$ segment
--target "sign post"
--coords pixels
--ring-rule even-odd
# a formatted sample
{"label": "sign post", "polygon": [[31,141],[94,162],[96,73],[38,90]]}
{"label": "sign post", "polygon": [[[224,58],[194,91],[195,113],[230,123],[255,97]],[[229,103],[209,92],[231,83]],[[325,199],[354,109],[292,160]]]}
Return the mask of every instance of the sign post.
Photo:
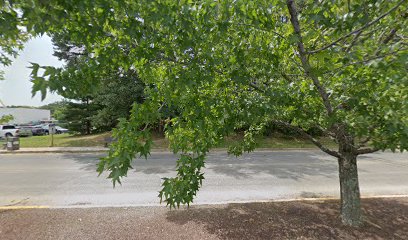
{"label": "sign post", "polygon": [[51,123],[49,125],[49,133],[51,137],[51,146],[49,147],[53,147],[54,143],[53,140],[53,136],[55,132],[55,124]]}

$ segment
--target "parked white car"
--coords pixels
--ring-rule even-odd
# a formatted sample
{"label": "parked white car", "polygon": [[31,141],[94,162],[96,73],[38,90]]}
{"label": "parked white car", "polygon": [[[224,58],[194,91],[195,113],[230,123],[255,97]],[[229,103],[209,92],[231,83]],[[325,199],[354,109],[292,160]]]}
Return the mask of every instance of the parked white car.
{"label": "parked white car", "polygon": [[19,136],[19,129],[18,129],[13,125],[0,125],[0,138],[16,137]]}
{"label": "parked white car", "polygon": [[63,128],[59,126],[55,126],[56,132],[58,134],[67,133],[69,130],[65,128]]}
{"label": "parked white car", "polygon": [[[67,133],[69,130],[65,128],[59,127],[61,126],[55,126],[55,132],[53,133],[58,134]],[[45,125],[40,125],[43,130],[44,128],[45,134],[49,134],[49,124],[43,124]]]}
{"label": "parked white car", "polygon": [[19,131],[18,135],[21,137],[28,137],[33,136],[32,130],[30,126],[18,126],[16,127]]}

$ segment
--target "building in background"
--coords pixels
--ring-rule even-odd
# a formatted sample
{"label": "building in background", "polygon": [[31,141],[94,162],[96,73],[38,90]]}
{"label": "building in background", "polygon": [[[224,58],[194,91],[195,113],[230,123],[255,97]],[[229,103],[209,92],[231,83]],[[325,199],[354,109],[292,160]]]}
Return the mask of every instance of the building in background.
{"label": "building in background", "polygon": [[47,122],[51,120],[51,114],[50,110],[41,109],[21,108],[16,108],[0,107],[0,118],[5,115],[11,115],[15,118],[8,123],[9,124],[15,124],[19,125],[24,124],[37,124],[43,122]]}

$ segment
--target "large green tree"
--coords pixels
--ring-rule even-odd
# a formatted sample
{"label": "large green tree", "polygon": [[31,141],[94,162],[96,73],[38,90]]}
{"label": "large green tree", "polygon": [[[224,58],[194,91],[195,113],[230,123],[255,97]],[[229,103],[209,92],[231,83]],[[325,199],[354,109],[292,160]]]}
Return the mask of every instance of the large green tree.
{"label": "large green tree", "polygon": [[134,103],[142,103],[144,100],[144,85],[134,70],[129,70],[129,71],[122,73],[120,71],[102,80],[103,83],[96,92],[94,96],[93,103],[101,107],[92,118],[93,125],[97,128],[103,130],[110,130],[114,127],[116,127],[120,118],[128,119],[130,115],[131,110]]}
{"label": "large green tree", "polygon": [[[66,127],[75,132],[86,134],[103,131],[109,131],[118,124],[120,118],[129,118],[131,107],[136,102],[141,103],[143,100],[143,94],[144,86],[134,69],[125,70],[114,64],[107,66],[98,62],[92,57],[92,53],[88,51],[85,45],[74,38],[72,39],[69,31],[63,31],[52,34],[52,40],[54,47],[54,56],[65,63],[61,68],[46,67],[45,70],[52,77],[48,80],[50,90],[56,92],[71,102],[66,102],[61,108],[59,120],[65,123]],[[36,85],[44,89],[42,84],[46,84],[43,79],[35,76],[32,78]],[[35,74],[40,70],[40,66],[34,63],[32,67]],[[39,90],[34,87],[33,95]]]}
{"label": "large green tree", "polygon": [[89,97],[84,97],[84,98],[74,102],[67,102],[61,110],[60,118],[58,120],[67,128],[72,132],[79,133],[83,135],[88,135],[95,132],[95,128],[92,119],[99,109],[97,105],[92,102],[93,100]]}
{"label": "large green tree", "polygon": [[[125,69],[136,69],[146,86],[144,103],[134,105],[130,119],[121,122],[114,134],[118,141],[112,145],[109,155],[101,160],[98,171],[109,171],[114,184],[127,174],[136,155],[149,156],[152,124],[162,117],[162,106],[178,109],[179,115],[167,120],[166,133],[171,149],[180,155],[177,165],[177,177],[164,179],[160,198],[171,206],[191,203],[204,178],[202,171],[207,153],[226,136],[242,126],[249,126],[242,143],[231,146],[229,152],[237,155],[254,150],[256,135],[261,134],[265,126],[272,123],[296,131],[311,141],[323,151],[337,159],[339,170],[342,221],[346,224],[355,225],[361,224],[360,195],[358,180],[357,159],[359,155],[387,149],[404,151],[408,148],[407,23],[407,5],[405,0],[318,1],[270,0],[175,1],[171,0],[109,1],[104,0],[60,1],[6,1],[1,10],[17,17],[17,25],[24,25],[29,33],[53,33],[63,31],[84,44],[97,64],[90,73],[95,74],[112,65]],[[38,71],[33,73],[36,92],[64,86],[53,80],[53,73],[49,71],[39,76]],[[313,127],[320,129],[338,143],[338,149],[330,149],[308,134],[307,130]],[[13,41],[19,27],[8,34]]]}

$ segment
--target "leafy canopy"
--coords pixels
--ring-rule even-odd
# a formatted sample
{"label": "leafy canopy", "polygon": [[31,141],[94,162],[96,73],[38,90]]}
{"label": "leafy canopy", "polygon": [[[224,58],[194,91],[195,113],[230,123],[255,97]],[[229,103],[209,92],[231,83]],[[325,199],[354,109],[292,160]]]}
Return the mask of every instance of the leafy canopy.
{"label": "leafy canopy", "polygon": [[[201,183],[205,156],[212,147],[235,130],[247,126],[243,143],[229,147],[229,151],[237,155],[256,148],[255,136],[263,131],[265,125],[274,122],[300,132],[327,153],[340,158],[346,149],[354,154],[368,153],[379,149],[408,150],[408,133],[407,24],[407,5],[405,1],[388,0],[340,1],[296,1],[297,11],[293,11],[293,1],[239,0],[208,1],[174,0],[107,1],[103,0],[61,1],[6,1],[1,11],[12,16],[8,22],[23,26],[29,34],[68,32],[72,39],[83,44],[92,54],[91,62],[97,63],[87,72],[92,76],[111,66],[125,70],[135,69],[146,86],[145,91],[146,100],[141,104],[135,104],[129,120],[121,122],[114,134],[118,141],[112,145],[109,155],[100,162],[98,172],[108,171],[114,184],[126,175],[133,159],[138,155],[148,157],[151,144],[150,125],[162,117],[161,108],[165,105],[179,110],[180,116],[167,119],[166,136],[170,141],[170,148],[180,155],[177,165],[177,177],[165,179],[159,196],[171,206],[191,203]],[[39,74],[40,65],[33,65],[34,91],[54,90],[65,86],[54,77],[59,73],[50,71]],[[311,127],[318,127],[339,143],[339,151],[330,150],[304,132]],[[21,29],[11,24],[7,39],[15,39]]]}
{"label": "leafy canopy", "polygon": [[[32,62],[33,74],[33,81],[36,85],[33,89],[33,94],[36,94],[39,89],[44,90],[48,88],[65,97],[66,101],[56,105],[58,109],[57,114],[57,119],[71,131],[84,134],[88,134],[103,131],[109,131],[118,124],[118,119],[123,118],[127,119],[130,115],[130,111],[134,102],[143,102],[143,84],[139,79],[135,70],[130,69],[126,71],[117,66],[113,65],[108,66],[102,65],[93,59],[92,55],[83,44],[72,39],[68,32],[62,32],[52,34],[52,40],[54,47],[54,56],[65,62],[64,66],[59,68],[51,67],[42,67],[38,64]],[[46,82],[43,77],[38,77],[40,69],[45,70],[43,74],[49,76]],[[42,91],[42,96],[44,99],[46,91]],[[101,66],[102,70],[98,70]]]}

